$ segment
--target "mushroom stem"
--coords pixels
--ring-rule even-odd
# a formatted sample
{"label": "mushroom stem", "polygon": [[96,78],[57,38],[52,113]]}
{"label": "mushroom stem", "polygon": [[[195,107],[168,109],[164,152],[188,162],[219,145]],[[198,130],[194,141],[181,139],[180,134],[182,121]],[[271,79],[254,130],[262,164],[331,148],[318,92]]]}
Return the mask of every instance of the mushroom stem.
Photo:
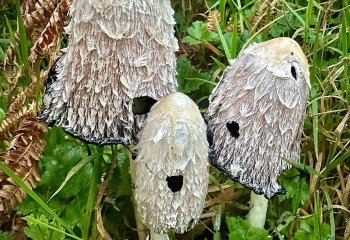
{"label": "mushroom stem", "polygon": [[150,239],[148,240],[169,240],[169,238],[168,234],[162,234],[152,233],[151,231],[150,235]]}
{"label": "mushroom stem", "polygon": [[248,221],[251,226],[263,229],[265,224],[267,208],[268,206],[268,199],[265,198],[264,195],[258,195],[251,191],[250,202],[250,209],[248,213]]}
{"label": "mushroom stem", "polygon": [[[146,229],[138,213],[135,198],[135,192],[133,192],[133,196],[132,198],[134,211],[136,224],[138,235],[138,239],[140,240],[144,240],[146,239],[146,235],[145,233]],[[128,155],[130,166],[130,172],[132,184],[134,187],[135,183],[136,173],[135,166],[135,162],[132,158],[131,152],[127,149],[127,151],[126,151]]]}

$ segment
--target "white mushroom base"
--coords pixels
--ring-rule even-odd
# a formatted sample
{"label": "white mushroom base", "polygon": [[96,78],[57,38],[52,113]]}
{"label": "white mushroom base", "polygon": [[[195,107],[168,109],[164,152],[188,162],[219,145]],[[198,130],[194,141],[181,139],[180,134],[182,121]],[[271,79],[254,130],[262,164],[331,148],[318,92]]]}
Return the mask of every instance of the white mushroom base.
{"label": "white mushroom base", "polygon": [[250,204],[250,209],[248,215],[248,221],[251,226],[263,229],[265,224],[267,210],[268,204],[268,199],[265,198],[264,195],[258,195],[251,191]]}

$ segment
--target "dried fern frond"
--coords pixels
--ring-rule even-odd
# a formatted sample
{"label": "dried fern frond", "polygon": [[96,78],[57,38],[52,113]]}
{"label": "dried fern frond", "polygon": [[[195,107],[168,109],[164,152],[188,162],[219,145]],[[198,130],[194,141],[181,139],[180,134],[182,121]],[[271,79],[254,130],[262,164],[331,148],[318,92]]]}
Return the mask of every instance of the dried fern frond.
{"label": "dried fern frond", "polygon": [[65,23],[65,17],[69,9],[71,2],[70,0],[62,0],[57,6],[48,22],[46,26],[32,48],[29,58],[31,65],[33,65],[37,59],[38,55],[42,56],[49,55],[56,45],[59,35],[63,32]]}
{"label": "dried fern frond", "polygon": [[276,12],[277,8],[277,6],[283,1],[279,0],[272,0],[274,1],[266,0],[261,0],[257,5],[256,10],[252,16],[251,17],[250,21],[252,25],[255,29],[258,25],[263,26],[265,26],[274,16]]}
{"label": "dried fern frond", "polygon": [[[36,182],[40,179],[38,171],[37,162],[44,148],[43,134],[47,131],[47,127],[36,119],[36,112],[32,111],[29,116],[23,119],[20,123],[16,136],[12,141],[8,150],[5,155],[1,157],[1,160],[27,184],[30,188],[34,188],[36,186]],[[21,202],[26,195],[24,191],[11,180],[4,172],[0,170],[0,219],[6,219],[13,209],[16,203]]]}
{"label": "dried fern frond", "polygon": [[20,240],[26,240],[28,239],[25,233],[24,232],[25,227],[27,227],[27,223],[26,220],[23,219],[21,215],[17,214],[15,214],[12,219],[12,223],[11,230],[13,233],[13,239]]}
{"label": "dried fern frond", "polygon": [[36,41],[44,29],[49,20],[53,13],[58,3],[58,0],[38,0],[36,1],[26,1],[26,4],[22,5],[23,15],[23,19],[27,34],[28,35],[29,35]]}
{"label": "dried fern frond", "polygon": [[[219,10],[215,9],[214,10],[210,10],[208,14],[207,25],[209,30],[214,31],[212,32],[217,32],[216,21],[221,22],[221,15]],[[233,26],[234,26],[232,22],[233,21],[232,16],[231,16],[226,24],[226,28],[224,30],[225,32],[229,32],[233,31]]]}
{"label": "dried fern frond", "polygon": [[14,65],[18,65],[16,61],[16,45],[18,45],[19,39],[19,37],[18,32],[15,32],[14,35],[15,42],[11,42],[7,48],[4,58],[3,62],[3,66],[6,70],[7,67],[13,67]]}
{"label": "dried fern frond", "polygon": [[216,23],[216,21],[219,21],[220,23],[221,18],[220,11],[215,9],[210,11],[209,12],[207,21],[207,25],[210,30],[214,32],[217,32]]}
{"label": "dried fern frond", "polygon": [[15,55],[16,55],[15,51],[15,47],[14,43],[11,42],[9,46],[7,48],[3,62],[3,66],[4,68],[9,67],[15,64],[16,64],[15,59]]}
{"label": "dried fern frond", "polygon": [[[23,21],[25,27],[27,36],[31,36],[35,42],[37,41],[52,16],[55,9],[58,4],[59,0],[26,0],[21,5]],[[8,46],[4,60],[4,68],[10,68],[14,66],[19,64],[16,61],[16,57],[15,48],[19,41],[18,30],[17,30],[14,35],[16,43],[12,43]]]}
{"label": "dried fern frond", "polygon": [[19,124],[23,118],[25,118],[31,115],[36,110],[36,106],[35,102],[34,102],[28,106],[24,105],[27,99],[33,100],[32,99],[34,95],[35,88],[35,84],[31,84],[26,90],[19,94],[17,98],[15,100],[9,107],[6,113],[5,119],[2,122],[0,126],[0,140],[7,140],[13,137],[15,130],[18,129]]}
{"label": "dried fern frond", "polygon": [[22,2],[21,7],[23,12],[25,13],[29,13],[35,11],[36,9],[35,4],[39,1],[37,0],[25,0],[23,1]]}

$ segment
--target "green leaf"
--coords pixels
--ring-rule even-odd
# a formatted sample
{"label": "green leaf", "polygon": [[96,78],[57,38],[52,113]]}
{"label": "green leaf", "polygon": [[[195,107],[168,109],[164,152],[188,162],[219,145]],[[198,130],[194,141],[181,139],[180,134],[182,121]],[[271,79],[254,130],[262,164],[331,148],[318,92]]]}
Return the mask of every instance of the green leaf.
{"label": "green leaf", "polygon": [[[41,179],[35,192],[46,202],[60,186],[65,185],[54,198],[47,202],[49,208],[54,210],[66,224],[75,228],[73,229],[83,229],[83,224],[82,217],[85,213],[89,190],[89,186],[92,176],[92,164],[85,162],[79,171],[74,171],[74,167],[81,163],[82,159],[90,159],[87,156],[86,145],[72,138],[63,132],[61,128],[53,127],[45,137],[47,143],[43,154],[39,163],[39,167],[41,175]],[[38,218],[42,215],[45,215],[47,219],[53,218],[45,212],[41,210],[33,200],[29,198],[25,198],[23,202],[16,207],[24,216],[32,213],[34,217]],[[63,184],[67,176],[69,176],[69,181]],[[74,174],[70,174],[73,170]]]}
{"label": "green leaf", "polygon": [[70,179],[79,172],[81,168],[82,168],[93,160],[101,155],[98,154],[96,155],[89,156],[80,161],[77,165],[70,170],[62,184],[60,186],[55,192],[49,199],[48,201],[51,199],[61,191],[65,186]]}
{"label": "green leaf", "polygon": [[292,167],[292,168],[282,173],[279,179],[280,183],[284,186],[286,190],[286,194],[284,195],[280,195],[279,198],[280,201],[291,199],[292,204],[292,211],[295,213],[299,207],[299,206],[304,204],[309,198],[308,192],[309,188],[309,187],[306,181],[306,178],[300,177],[300,173],[296,168]]}
{"label": "green leaf", "polygon": [[39,219],[35,219],[32,215],[29,215],[29,216],[22,218],[27,221],[28,227],[25,228],[24,231],[27,236],[35,240],[61,240],[65,239],[66,234],[67,235],[74,239],[81,239],[77,237],[66,233],[65,234],[65,230],[63,226],[59,224],[55,221],[47,219],[44,215],[40,215]]}
{"label": "green leaf", "polygon": [[112,177],[116,177],[116,182],[118,182],[117,195],[118,197],[123,196],[128,196],[132,195],[132,187],[131,177],[129,173],[129,168],[130,164],[129,163],[129,159],[127,154],[128,153],[124,152],[129,150],[125,149],[122,151],[118,151],[117,158],[118,168],[115,172],[117,175],[117,177],[115,175]]}
{"label": "green leaf", "polygon": [[226,220],[229,230],[229,240],[265,240],[270,239],[268,236],[268,231],[263,229],[252,227],[251,227],[247,221],[239,217],[235,218],[236,217],[227,217]]}
{"label": "green leaf", "polygon": [[0,167],[17,185],[31,197],[35,200],[35,202],[43,208],[47,213],[53,217],[64,226],[67,230],[73,234],[74,234],[70,227],[48,206],[46,204],[37,194],[22,181],[22,179],[17,176],[7,165],[0,161]]}
{"label": "green leaf", "polygon": [[292,211],[295,213],[299,207],[300,206],[304,204],[309,198],[308,191],[309,191],[309,187],[307,183],[305,178],[299,178],[299,187],[295,193],[295,195],[296,196],[292,197]]}
{"label": "green leaf", "polygon": [[313,175],[320,176],[321,174],[317,171],[311,167],[305,164],[296,162],[294,161],[292,161],[287,158],[283,158],[281,159],[287,162],[293,166],[294,167],[300,170],[308,173]]}
{"label": "green leaf", "polygon": [[188,38],[184,38],[184,42],[192,44],[198,44],[198,43],[194,43],[195,41],[193,40],[199,40],[199,43],[202,41],[214,42],[219,40],[219,38],[218,34],[209,30],[207,24],[201,21],[197,21],[192,23],[192,26],[187,29],[188,34],[192,37],[192,39]]}
{"label": "green leaf", "polygon": [[13,240],[13,233],[11,232],[6,232],[0,231],[0,240]]}
{"label": "green leaf", "polygon": [[202,73],[202,72],[191,65],[191,61],[184,55],[183,55],[178,58],[177,63],[177,72],[178,86],[179,84],[178,90],[184,93],[190,93],[195,91],[199,89],[201,85],[205,84],[209,84],[213,85],[217,84],[215,82],[211,81],[211,75],[207,73]]}
{"label": "green leaf", "polygon": [[194,38],[190,36],[187,36],[182,39],[182,43],[187,43],[191,45],[195,45],[203,43],[201,41]]}
{"label": "green leaf", "polygon": [[2,122],[5,117],[5,113],[3,109],[1,107],[0,110],[0,124]]}
{"label": "green leaf", "polygon": [[[48,188],[56,190],[60,188],[61,184],[62,184],[69,173],[87,154],[84,148],[80,145],[69,141],[58,145],[53,149],[53,152],[47,152],[45,148],[44,154],[42,157],[42,161],[40,161],[40,166],[42,173],[41,180],[38,186],[44,188]],[[63,188],[57,195],[60,198],[67,199],[71,197],[75,196],[81,191],[86,191],[92,175],[92,168],[91,163],[88,163],[72,176],[70,176],[70,179]]]}
{"label": "green leaf", "polygon": [[275,26],[269,30],[269,34],[273,37],[275,38],[279,37],[289,29],[287,25],[277,23],[277,24],[273,25]]}
{"label": "green leaf", "polygon": [[[299,223],[299,226],[296,231],[294,235],[294,239],[299,240],[316,240],[315,233],[315,224],[314,219],[315,219],[313,215],[310,215],[309,217],[305,219],[301,219]],[[331,230],[330,225],[326,223],[322,223],[321,227],[320,225],[321,230],[320,235],[322,239],[329,239]]]}

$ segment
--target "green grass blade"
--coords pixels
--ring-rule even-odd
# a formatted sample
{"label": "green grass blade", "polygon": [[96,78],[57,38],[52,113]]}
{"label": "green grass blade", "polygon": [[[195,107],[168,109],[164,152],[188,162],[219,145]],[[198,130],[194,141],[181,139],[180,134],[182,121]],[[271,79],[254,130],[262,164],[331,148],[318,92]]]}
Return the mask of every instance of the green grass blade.
{"label": "green grass blade", "polygon": [[53,230],[66,235],[67,236],[74,239],[80,240],[82,239],[74,235],[67,233],[66,232],[51,226],[45,223],[38,220],[31,216],[27,216],[22,218],[27,221],[28,222],[29,222],[40,225],[42,226]]}
{"label": "green grass blade", "polygon": [[2,61],[3,60],[5,56],[5,52],[3,50],[1,46],[0,47],[0,60]]}
{"label": "green grass blade", "polygon": [[211,57],[213,60],[221,70],[225,70],[226,66],[225,64],[224,64],[214,57]]}
{"label": "green grass blade", "polygon": [[322,240],[321,237],[322,236],[321,225],[322,214],[321,209],[321,204],[319,196],[319,191],[316,191],[315,195],[314,193],[314,217],[314,239],[317,240]]}
{"label": "green grass blade", "polygon": [[[88,199],[86,206],[86,210],[84,218],[84,222],[82,232],[82,239],[84,240],[88,240],[89,238],[89,234],[91,226],[91,218],[96,198],[98,185],[101,174],[100,175],[101,169],[101,164],[103,161],[103,159],[97,159],[95,158],[93,162],[93,176],[90,185],[90,187]],[[103,148],[102,150],[98,149],[98,151],[103,151]],[[99,155],[103,155],[103,152],[100,154]]]}
{"label": "green grass blade", "polygon": [[9,39],[1,38],[0,40],[0,44],[10,44],[11,42],[11,40]]}
{"label": "green grass blade", "polygon": [[216,86],[217,83],[215,82],[204,79],[198,78],[184,78],[187,80],[195,80],[200,81],[211,84],[212,85]]}
{"label": "green grass blade", "polygon": [[308,0],[308,4],[306,12],[304,28],[305,28],[305,40],[307,41],[309,37],[310,23],[313,5],[313,0]]}
{"label": "green grass blade", "polygon": [[282,160],[283,160],[295,167],[312,175],[318,176],[322,175],[319,172],[310,166],[306,165],[302,163],[294,162],[296,161],[291,161],[290,159],[286,158],[282,158]]}
{"label": "green grass blade", "polygon": [[1,161],[0,162],[0,167],[15,183],[31,197],[33,198],[35,202],[41,206],[45,211],[53,217],[73,235],[76,236],[75,234],[65,222],[39,197],[34,191],[23,182],[21,178],[16,175],[8,166]]}
{"label": "green grass blade", "polygon": [[[342,17],[341,32],[341,42],[343,57],[344,58],[348,57],[349,55],[348,51],[349,51],[348,41],[348,37],[347,28],[348,28],[350,23],[347,22],[346,11],[345,9]],[[348,69],[349,65],[348,64],[348,60],[343,59],[344,70],[343,75],[345,80],[341,81],[341,87],[344,92],[345,92],[344,97],[346,97],[349,90],[348,91],[349,85],[349,80]]]}
{"label": "green grass blade", "polygon": [[[318,105],[317,101],[313,101],[311,105],[313,113],[313,117],[312,121],[313,125],[313,137],[314,149],[316,158],[318,158],[319,149],[318,142],[318,131],[319,133],[318,126],[319,122],[318,109]],[[312,99],[315,98],[317,93],[315,89],[312,89],[311,92],[311,97]]]}
{"label": "green grass blade", "polygon": [[[258,30],[260,31],[255,32],[246,42],[242,48],[242,50],[243,50],[248,47],[249,43],[259,34],[263,31],[268,28],[281,19],[285,17],[285,15],[282,15],[276,18],[272,21],[267,24],[263,27]],[[296,12],[301,11],[307,9],[305,8],[302,8],[295,10]]]}
{"label": "green grass blade", "polygon": [[89,156],[80,161],[79,163],[70,170],[63,182],[59,187],[52,195],[49,199],[48,201],[49,201],[60,192],[70,179],[82,168],[88,163],[98,157],[102,155],[100,154],[96,155]]}
{"label": "green grass blade", "polygon": [[226,24],[225,13],[226,0],[220,0],[219,8],[221,20],[221,23],[225,24],[223,26],[227,25]]}
{"label": "green grass blade", "polygon": [[24,73],[26,80],[25,84],[28,85],[30,81],[29,65],[28,52],[27,40],[26,35],[24,23],[22,17],[20,4],[20,0],[16,0],[16,8],[18,20],[18,24],[20,41],[20,46],[22,61],[24,68]]}
{"label": "green grass blade", "polygon": [[337,165],[341,164],[347,160],[349,159],[350,155],[350,149],[348,149],[342,156],[330,162],[330,164],[328,164],[324,170],[322,170],[321,174],[325,176],[331,171],[337,167]]}
{"label": "green grass blade", "polygon": [[232,59],[236,58],[237,54],[237,14],[235,14],[234,17],[234,21],[233,25],[234,23],[233,29],[231,43],[231,55],[230,55]]}
{"label": "green grass blade", "polygon": [[284,3],[288,9],[301,23],[305,28],[306,26],[305,27],[306,23],[302,17],[296,12],[298,11],[296,11],[292,8],[290,6],[285,0]]}
{"label": "green grass blade", "polygon": [[[242,33],[245,29],[244,23],[245,21],[245,17],[244,17],[245,15],[243,14],[242,9],[241,0],[237,0],[237,7],[239,15],[240,21],[239,20],[240,25],[240,29]],[[233,0],[231,1],[234,2]]]}
{"label": "green grass blade", "polygon": [[327,204],[330,212],[329,219],[330,220],[331,232],[327,239],[331,240],[335,240],[335,223],[333,207],[332,202],[327,191],[324,189],[322,189],[322,191],[324,194],[326,198]]}
{"label": "green grass blade", "polygon": [[15,47],[16,56],[21,64],[22,61],[21,54],[17,45],[17,42],[15,38],[14,33],[11,26],[10,22],[7,18],[5,15],[5,17],[7,26],[9,33],[9,34],[11,41]]}
{"label": "green grass blade", "polygon": [[217,212],[215,217],[214,226],[214,240],[220,240],[221,238],[221,231],[220,233],[221,226],[221,222],[223,210],[223,206],[225,205],[221,204],[220,204]]}
{"label": "green grass blade", "polygon": [[223,46],[224,50],[227,60],[232,59],[231,56],[230,49],[229,51],[228,45],[222,31],[219,23],[217,19],[215,19],[215,22],[217,29],[221,42],[222,46]]}

